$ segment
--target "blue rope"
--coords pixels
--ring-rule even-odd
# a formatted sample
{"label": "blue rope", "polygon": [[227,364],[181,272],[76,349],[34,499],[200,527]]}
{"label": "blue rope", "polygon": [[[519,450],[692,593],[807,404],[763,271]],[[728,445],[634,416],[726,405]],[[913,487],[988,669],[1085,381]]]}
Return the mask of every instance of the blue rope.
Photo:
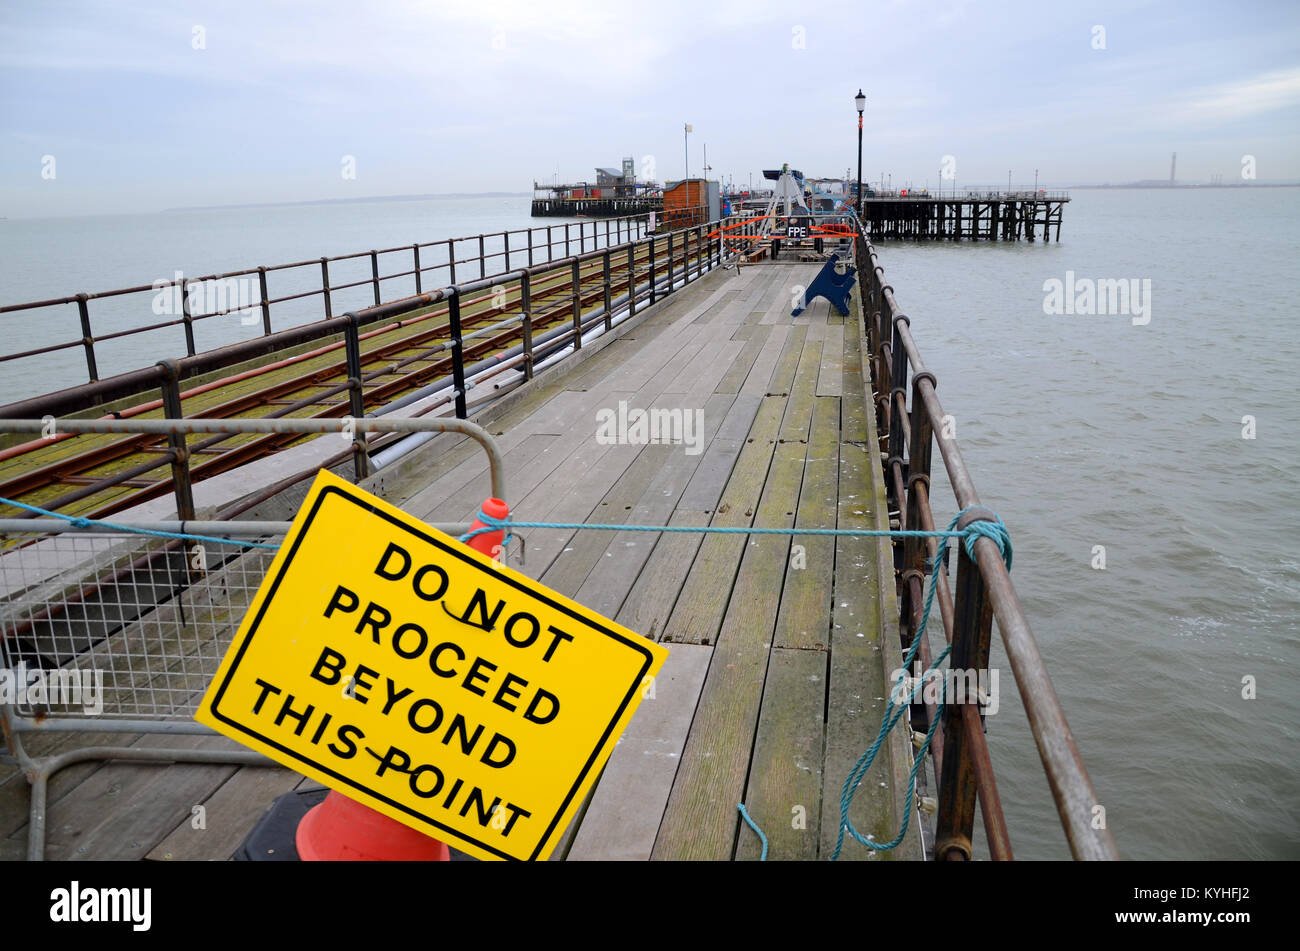
{"label": "blue rope", "polygon": [[507,532],[507,543],[514,529],[527,528],[574,530],[635,531],[649,532],[762,535],[807,535],[851,537],[940,538],[967,538],[969,531],[876,530],[860,529],[827,529],[800,527],[786,528],[650,525],[606,523],[517,521],[511,518],[497,519],[479,510],[477,518],[484,525],[459,536],[462,542],[487,532],[502,530]]}
{"label": "blue rope", "polygon": [[[846,832],[861,844],[875,851],[885,851],[897,847],[903,840],[909,827],[917,773],[929,749],[946,704],[946,683],[942,682],[942,690],[936,712],[911,768],[900,830],[894,839],[884,844],[876,843],[858,832],[848,815],[856,792],[891,730],[914,700],[931,673],[948,657],[952,647],[950,643],[934,660],[914,686],[905,704],[900,704],[892,715],[895,705],[894,690],[888,699],[880,730],[875,740],[854,766],[845,781],[840,802],[841,819],[836,846],[831,856],[831,862],[837,860],[841,852]],[[987,537],[996,543],[1009,571],[1012,561],[1012,548],[1006,528],[999,518],[996,522],[983,521],[972,523],[963,533],[967,554],[976,561],[974,545],[978,538]],[[923,610],[921,623],[903,663],[904,670],[910,669],[924,638],[934,599],[940,570],[949,542],[945,536],[931,563],[930,579]],[[968,509],[964,509],[953,518],[949,526],[951,532]]]}
{"label": "blue rope", "polygon": [[759,861],[767,861],[769,844],[767,838],[761,829],[752,819],[743,803],[738,803],[737,807],[746,824],[756,833],[760,840],[762,849]]}
{"label": "blue rope", "polygon": [[177,533],[126,526],[117,523],[63,514],[2,497],[0,497],[0,505],[8,505],[44,516],[61,519],[70,523],[73,527],[82,529],[94,526],[109,528],[116,531],[174,540],[193,540],[217,544],[234,545],[272,550],[278,550],[280,545],[248,541],[240,539],[221,538],[185,533]]}

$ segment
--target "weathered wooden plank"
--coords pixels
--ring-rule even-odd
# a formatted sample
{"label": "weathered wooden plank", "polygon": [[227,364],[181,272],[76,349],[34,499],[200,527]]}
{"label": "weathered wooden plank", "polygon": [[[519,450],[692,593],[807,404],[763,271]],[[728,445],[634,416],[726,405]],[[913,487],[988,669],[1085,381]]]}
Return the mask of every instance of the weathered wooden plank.
{"label": "weathered wooden plank", "polygon": [[[138,860],[144,856],[238,768],[231,765],[107,763],[68,795],[48,806],[46,858],[50,860],[92,859],[101,860]],[[142,738],[134,747],[240,749],[235,743],[222,737],[153,735]]]}
{"label": "weathered wooden plank", "polygon": [[[740,390],[740,396],[764,396],[776,389],[770,385],[773,371],[791,335],[791,328],[783,326],[773,327]],[[803,338],[801,334],[798,339],[801,346]],[[802,334],[803,328],[795,328]]]}
{"label": "weathered wooden plank", "polygon": [[[834,848],[842,819],[838,805],[844,782],[857,759],[877,737],[889,689],[888,674],[902,663],[894,619],[897,615],[889,539],[839,537],[837,541],[831,636],[831,655],[824,768],[824,807],[821,834],[821,855],[829,857]],[[862,444],[841,443],[837,527],[881,530],[889,525],[874,422],[869,406],[845,400],[842,406],[846,432],[865,428],[867,437]],[[911,747],[903,727],[894,730],[872,770],[859,787],[850,817],[858,831],[882,842],[893,839],[902,821],[901,796],[911,762]],[[840,860],[919,859],[922,854],[915,821],[900,848],[884,854],[865,848],[846,835]],[[860,326],[856,299],[848,327]],[[862,358],[860,339],[850,343]]]}
{"label": "weathered wooden plank", "polygon": [[[825,649],[829,643],[830,612],[835,556],[835,540],[832,536],[798,535],[792,538],[791,558],[787,569],[775,636],[776,646],[809,649]],[[839,399],[816,397],[812,412],[813,417],[795,525],[807,528],[835,528],[838,491],[839,427]]]}
{"label": "weathered wooden plank", "polygon": [[[604,394],[593,391],[581,394],[586,399],[574,411],[566,432],[555,437],[520,470],[511,472],[507,488],[513,510],[526,506],[532,496],[532,504],[556,490],[566,491],[598,464],[612,447],[595,441],[596,410],[610,402],[611,397],[629,399],[630,393]],[[456,521],[472,517],[490,490],[485,457],[478,479],[447,495],[431,490],[417,494],[408,503],[406,510],[427,521]]]}
{"label": "weathered wooden plank", "polygon": [[[685,456],[681,448],[667,445],[648,445],[640,448],[633,462],[603,496],[592,491],[591,497],[600,499],[582,521],[598,524],[613,524],[628,521],[632,509],[655,477],[665,466],[674,454]],[[575,597],[583,582],[608,548],[610,533],[600,530],[575,532],[540,579],[543,584],[567,596]]]}
{"label": "weathered wooden plank", "polygon": [[672,386],[680,377],[684,370],[695,362],[701,351],[707,345],[707,341],[697,337],[679,348],[674,354],[646,378],[645,382],[636,389],[638,393],[645,392],[656,394],[672,390]]}
{"label": "weathered wooden plank", "polygon": [[[752,817],[768,837],[770,860],[814,860],[818,858],[822,786],[822,754],[826,692],[827,655],[825,651],[773,648],[765,681],[755,744],[743,801]],[[736,860],[753,860],[761,857],[760,839],[741,823],[735,856]]]}
{"label": "weathered wooden plank", "polygon": [[[426,509],[431,500],[445,501],[456,497],[459,501],[453,511],[470,510],[490,494],[491,488],[486,455],[477,443],[473,443],[473,454],[452,469],[439,475],[431,475],[425,487],[414,491],[408,489],[405,497],[393,502],[409,511],[418,512]],[[524,474],[533,472],[538,459],[560,437],[548,434],[530,434],[521,439],[509,441],[515,443],[508,449],[504,438],[498,442],[503,454],[507,486],[512,493]],[[387,492],[387,486],[383,486],[375,493],[391,499]]]}
{"label": "weathered wooden plank", "polygon": [[[746,526],[754,523],[754,513],[761,499],[780,424],[787,407],[786,392],[790,387],[801,351],[806,328],[794,328],[787,336],[781,355],[772,365],[768,381],[776,395],[765,396],[710,523],[722,526]],[[701,545],[677,606],[665,631],[663,640],[693,643],[710,643],[715,636],[730,595],[730,582],[735,576],[745,537],[740,535],[709,535]],[[683,498],[683,508],[690,491],[689,487]],[[743,388],[738,403],[746,397]]]}
{"label": "weathered wooden plank", "polygon": [[812,325],[803,329],[805,337],[795,374],[789,388],[789,401],[778,437],[782,441],[803,441],[807,439],[812,417],[812,409],[822,353],[824,326]]}
{"label": "weathered wooden plank", "polygon": [[644,860],[650,857],[713,649],[683,644],[673,646],[667,660],[611,756],[590,800],[567,857],[571,860]]}
{"label": "weathered wooden plank", "polygon": [[740,289],[733,286],[723,290],[714,298],[712,303],[698,316],[694,319],[693,324],[706,325],[718,318],[737,297]]}
{"label": "weathered wooden plank", "polygon": [[[128,745],[139,739],[139,735],[130,735],[103,733],[61,733],[24,733],[21,738],[26,751],[35,758],[87,747],[106,745]],[[24,774],[16,770],[0,786],[0,837],[13,837],[25,839],[30,809],[30,786]],[[53,774],[47,782],[47,806],[72,791],[92,773],[101,767],[101,761],[87,761],[73,764]]]}
{"label": "weathered wooden plank", "polygon": [[856,324],[854,316],[857,312],[853,310],[845,330],[842,392],[841,401],[841,438],[842,442],[864,443],[867,438],[866,419],[868,411],[874,413],[874,405],[870,399],[869,386],[863,379],[863,361],[865,356],[860,341],[861,330]]}
{"label": "weathered wooden plank", "polygon": [[[663,539],[677,535],[662,536],[647,532],[618,532],[611,537],[606,532],[607,544],[574,596],[577,601],[606,616],[616,615],[652,552]],[[654,525],[667,524],[683,491],[696,472],[702,456],[689,454],[684,447],[675,447],[661,465],[639,499],[620,520],[631,524]],[[706,441],[724,418],[732,396],[712,395],[704,408],[705,430],[702,436]]]}
{"label": "weathered wooden plank", "polygon": [[270,804],[276,797],[295,788],[304,778],[288,769],[267,767],[245,767],[237,771],[225,782],[200,803],[204,810],[201,828],[196,828],[193,818],[188,816],[144,857],[148,860],[161,861],[225,861],[234,854]]}
{"label": "weathered wooden plank", "polygon": [[737,396],[732,401],[716,433],[711,439],[691,480],[678,502],[678,509],[711,512],[716,506],[756,417],[763,398],[755,396]]}
{"label": "weathered wooden plank", "polygon": [[[617,621],[632,630],[652,640],[660,640],[704,537],[701,533],[668,533],[659,537],[616,616]],[[707,526],[710,520],[709,513],[677,510],[667,523],[676,526]]]}
{"label": "weathered wooden plank", "polygon": [[843,391],[843,375],[845,326],[841,323],[826,327],[822,353],[821,368],[816,390],[818,396],[841,396]]}
{"label": "weathered wooden plank", "polygon": [[718,340],[711,341],[703,347],[694,360],[684,368],[666,389],[665,394],[681,393],[688,394],[707,394],[712,392],[728,370],[732,361],[743,349],[745,345],[743,341]]}
{"label": "weathered wooden plank", "polygon": [[[515,509],[514,514],[519,520],[570,523],[592,520],[593,511],[604,496],[623,475],[645,447],[630,445],[599,446],[592,439],[562,467],[533,492],[529,493]],[[574,530],[555,528],[524,528],[515,533],[524,539],[525,564],[519,569],[533,578],[541,578],[573,538]]]}
{"label": "weathered wooden plank", "polygon": [[[661,638],[666,641],[705,644],[715,639],[730,597],[731,588],[747,536],[736,534],[707,535],[701,544],[677,604]],[[712,526],[751,526],[760,500],[775,446],[775,435],[785,401],[783,397],[765,397],[760,406],[748,440],[742,448],[711,521]]]}
{"label": "weathered wooden plank", "polygon": [[715,387],[715,392],[737,394],[740,390],[767,338],[770,328],[761,325],[755,326],[746,325],[737,330],[733,338],[743,340],[744,345],[720,379]]}
{"label": "weathered wooden plank", "polygon": [[[788,536],[761,535],[751,538],[745,547],[694,720],[653,853],[655,859],[722,860],[732,858],[739,818],[735,806],[743,797],[785,567],[790,544]],[[792,525],[802,472],[805,446],[797,443],[777,444],[754,522],[769,528]]]}

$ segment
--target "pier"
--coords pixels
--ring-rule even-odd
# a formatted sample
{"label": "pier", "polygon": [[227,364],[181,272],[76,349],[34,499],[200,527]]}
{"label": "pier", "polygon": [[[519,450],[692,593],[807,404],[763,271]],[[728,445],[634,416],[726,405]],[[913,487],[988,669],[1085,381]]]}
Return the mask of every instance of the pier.
{"label": "pier", "polygon": [[[745,263],[726,251],[714,225],[629,240],[320,320],[313,344],[336,338],[344,365],[339,385],[323,377],[317,405],[300,414],[298,433],[366,418],[408,417],[422,409],[478,424],[483,438],[447,431],[398,453],[402,433],[377,438],[360,429],[303,471],[225,506],[224,517],[266,522],[260,538],[281,535],[308,478],[325,464],[431,525],[463,526],[498,487],[518,520],[552,524],[524,530],[510,563],[547,586],[669,648],[669,658],[553,859],[758,859],[760,842],[737,814],[741,801],[765,832],[773,859],[826,860],[839,849],[844,786],[888,711],[892,675],[914,647],[926,664],[949,642],[954,666],[985,670],[995,614],[1057,804],[1064,835],[1078,858],[1115,858],[1109,833],[1090,827],[1093,792],[998,549],[990,536],[954,545],[955,582],[929,572],[939,541],[883,537],[892,530],[935,527],[928,490],[931,459],[946,466],[965,525],[987,519],[954,440],[936,438],[944,412],[915,340],[867,236],[852,240],[858,277],[846,316],[818,298],[792,318],[792,288],[811,286],[821,263]],[[101,719],[7,716],[27,766],[41,757],[69,756],[41,787],[39,814],[17,763],[0,771],[0,855],[22,857],[35,821],[48,858],[228,859],[276,796],[303,787],[302,777],[279,767],[245,765],[235,744],[193,728],[189,715],[268,562],[269,552],[236,552],[179,585],[156,581],[131,614],[91,635],[116,676],[108,695],[126,726],[110,731]],[[911,730],[930,735],[916,794],[934,801],[935,812],[906,807],[914,750],[907,723],[889,733],[847,816],[859,833],[883,844],[908,827],[897,848],[879,853],[847,837],[838,859],[971,859],[976,807],[981,810],[991,858],[1010,858],[1014,832],[1003,819],[978,697],[911,703]],[[80,564],[71,531],[9,508],[0,523],[6,661],[38,661],[45,646],[29,632],[47,623],[81,637],[88,613],[67,593],[70,580],[89,570],[103,589],[105,567]],[[183,359],[147,382],[162,387],[162,406],[151,411],[170,473],[153,484],[184,519],[185,493],[201,486],[184,469],[195,448],[176,400],[177,376],[211,368]],[[368,364],[362,357],[400,327],[442,327],[419,345],[429,369],[394,406],[397,352]],[[625,429],[618,438],[599,438],[600,420],[641,410],[700,420],[701,428],[652,441]],[[83,420],[117,436],[71,434],[64,454],[119,443],[130,420]],[[130,568],[113,561],[116,578],[151,572],[168,543],[136,540]],[[470,314],[482,314],[484,354],[463,347]],[[151,731],[137,706],[145,695],[167,699]],[[924,636],[920,594],[934,583],[935,607]],[[633,530],[631,526],[728,529],[714,534]],[[265,400],[257,412],[269,432],[283,416]],[[92,511],[132,514],[108,492]],[[800,529],[870,530],[878,536],[800,534]],[[104,380],[98,393],[122,398],[123,381]],[[162,763],[120,762],[163,748]],[[108,474],[120,494],[140,475]],[[300,340],[266,335],[266,353]],[[630,527],[617,531],[560,527],[573,523]],[[191,822],[195,803],[206,809],[206,829]],[[90,663],[80,654],[59,659],[72,670]],[[39,428],[38,404],[19,414]],[[44,408],[73,409],[66,393]],[[787,530],[788,534],[743,534],[749,528]]]}
{"label": "pier", "polygon": [[554,196],[550,197],[536,197],[532,200],[531,213],[533,217],[601,218],[658,212],[663,210],[663,196],[645,197],[574,198]]}
{"label": "pier", "polygon": [[967,193],[961,197],[941,197],[922,194],[893,195],[863,198],[861,219],[869,237],[874,241],[900,239],[928,240],[1051,241],[1054,237],[1059,243],[1064,206],[1070,199],[1066,193],[1028,192]]}

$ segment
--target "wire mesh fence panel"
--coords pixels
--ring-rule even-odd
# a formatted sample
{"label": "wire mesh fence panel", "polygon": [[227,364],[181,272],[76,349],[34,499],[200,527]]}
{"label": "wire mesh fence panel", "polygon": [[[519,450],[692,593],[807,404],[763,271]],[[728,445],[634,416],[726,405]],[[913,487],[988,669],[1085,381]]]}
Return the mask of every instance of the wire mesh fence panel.
{"label": "wire mesh fence panel", "polygon": [[134,535],[68,532],[56,534],[4,534],[0,556],[0,652],[12,679],[12,707],[19,715],[40,720],[75,717],[190,720],[275,554],[273,549]]}

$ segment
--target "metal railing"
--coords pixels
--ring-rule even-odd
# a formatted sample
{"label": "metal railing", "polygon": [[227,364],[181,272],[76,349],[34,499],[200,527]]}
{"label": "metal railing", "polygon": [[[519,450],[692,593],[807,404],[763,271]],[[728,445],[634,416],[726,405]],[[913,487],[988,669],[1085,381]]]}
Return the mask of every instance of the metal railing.
{"label": "metal railing", "polygon": [[[373,305],[422,292],[426,286],[448,286],[571,257],[645,236],[649,216],[639,214],[440,240],[195,277],[176,275],[145,285],[0,306],[0,314],[38,314],[37,325],[77,326],[81,336],[0,355],[0,366],[76,348],[82,349],[89,382],[101,380],[102,343],[180,327],[186,356],[201,352],[198,334],[203,322],[215,317],[238,316],[243,327],[258,327],[265,338],[290,322],[333,317],[336,310],[354,309],[365,296],[373,297]],[[112,323],[119,323],[126,312],[143,310],[168,319],[96,330],[91,301],[120,300],[117,313],[108,315]],[[75,315],[63,310],[75,306]]]}
{"label": "metal railing", "polygon": [[[997,624],[1071,851],[1077,859],[1115,859],[1119,856],[1108,829],[1095,827],[1096,796],[997,544],[985,536],[974,542],[975,561],[960,544],[955,589],[950,589],[945,572],[938,573],[936,598],[945,636],[951,646],[950,669],[987,672],[994,619]],[[890,513],[900,529],[935,530],[930,491],[932,451],[936,441],[958,511],[965,511],[957,527],[961,530],[978,521],[995,521],[997,516],[983,507],[955,439],[944,433],[944,411],[936,392],[937,378],[925,365],[910,330],[910,320],[900,309],[871,243],[859,229],[856,242],[856,264],[862,282],[865,330]],[[936,860],[969,860],[977,799],[993,859],[1011,859],[1012,853],[984,733],[982,706],[977,696],[948,696],[940,727],[931,746],[939,784],[934,850]],[[938,550],[938,540],[909,538],[894,547],[904,651],[910,648],[921,627],[932,561]],[[912,728],[926,731],[937,712],[933,700],[911,705]],[[919,647],[918,658],[927,669],[933,659],[926,637]]]}
{"label": "metal railing", "polygon": [[[529,381],[539,365],[581,349],[585,337],[602,332],[718,265],[725,253],[710,224],[679,231],[662,233],[427,292],[202,353],[2,407],[0,415],[31,420],[63,417],[158,388],[161,398],[116,413],[125,417],[161,408],[166,419],[183,419],[182,400],[197,391],[181,388],[187,380],[305,344],[333,340],[327,349],[342,350],[345,364],[336,383],[312,389],[309,395],[275,408],[262,407],[265,422],[287,423],[290,412],[311,412],[321,424],[323,415],[361,420],[404,410],[419,417],[451,406],[457,418],[467,418],[470,392],[478,385],[493,393],[501,374],[511,373],[518,383]],[[229,437],[226,429],[192,444],[172,430],[166,450],[151,450],[132,466],[83,481],[42,507],[56,510],[125,483],[147,481],[152,472],[170,464],[178,515],[194,518],[190,481],[230,469],[236,463],[285,445],[290,433],[319,431],[269,426],[260,441],[229,448],[230,458],[212,455]],[[415,346],[399,341],[417,352],[396,359],[364,349],[362,341],[430,317],[445,318],[436,335]],[[59,479],[21,476],[0,483],[0,495],[21,499],[24,492]],[[358,441],[351,451],[357,479],[371,472],[370,453],[381,447]],[[61,432],[4,452],[39,449],[49,439],[63,439],[73,431],[60,422]],[[257,407],[238,400],[221,404],[219,416],[246,413]],[[165,480],[143,487],[133,500],[144,501],[167,492]],[[119,447],[105,446],[105,458],[77,471],[95,471],[106,460],[123,458]],[[84,432],[145,432],[107,427]],[[475,347],[484,354],[478,360],[466,355]],[[106,514],[127,507],[121,499]],[[247,371],[229,379],[242,379],[260,371]],[[192,419],[196,433],[204,420]]]}

